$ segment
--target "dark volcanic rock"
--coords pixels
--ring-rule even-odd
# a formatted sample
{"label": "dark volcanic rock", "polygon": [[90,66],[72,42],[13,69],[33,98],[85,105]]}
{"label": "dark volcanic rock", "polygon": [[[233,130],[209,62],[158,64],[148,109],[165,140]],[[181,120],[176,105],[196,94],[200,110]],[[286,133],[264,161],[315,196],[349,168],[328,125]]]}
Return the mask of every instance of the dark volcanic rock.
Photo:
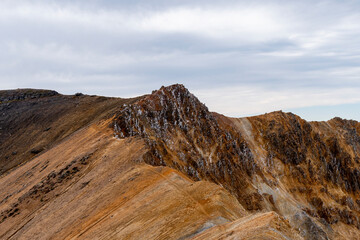
{"label": "dark volcanic rock", "polygon": [[121,138],[133,136],[139,136],[146,139],[150,151],[145,161],[153,165],[165,165],[180,170],[195,180],[206,179],[222,184],[232,192],[238,196],[246,190],[248,176],[252,175],[257,169],[252,153],[239,133],[229,126],[220,125],[213,115],[208,111],[207,107],[203,104],[182,85],[175,85],[164,87],[132,105],[124,105],[120,111],[114,123],[114,129],[117,136]]}

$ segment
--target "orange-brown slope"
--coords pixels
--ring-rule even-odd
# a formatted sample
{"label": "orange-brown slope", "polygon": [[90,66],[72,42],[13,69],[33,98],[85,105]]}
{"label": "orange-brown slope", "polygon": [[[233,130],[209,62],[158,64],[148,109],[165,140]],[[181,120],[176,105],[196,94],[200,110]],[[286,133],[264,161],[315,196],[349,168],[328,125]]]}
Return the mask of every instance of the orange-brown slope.
{"label": "orange-brown slope", "polygon": [[[240,230],[243,222],[237,220],[249,215],[237,199],[222,187],[207,181],[193,181],[209,175],[209,180],[232,187],[228,180],[232,177],[229,170],[236,169],[240,182],[246,183],[250,180],[244,176],[248,176],[247,167],[234,162],[229,165],[228,161],[238,161],[237,152],[242,154],[241,158],[245,159],[247,148],[233,134],[237,134],[219,128],[216,122],[200,103],[192,102],[188,104],[196,104],[192,110],[199,112],[189,113],[187,120],[183,115],[183,106],[177,105],[179,117],[172,120],[177,121],[181,118],[190,132],[190,136],[172,127],[173,133],[180,136],[176,145],[170,145],[171,139],[165,136],[156,140],[162,142],[160,148],[166,146],[170,155],[153,155],[160,149],[149,144],[150,136],[128,136],[121,140],[113,131],[117,134],[120,126],[115,124],[114,128],[110,123],[113,109],[101,113],[105,118],[82,128],[55,144],[52,141],[47,150],[13,169],[0,177],[1,190],[0,195],[0,238],[5,239],[94,239],[185,239],[194,237],[215,226],[234,223]],[[183,140],[189,141],[189,148],[195,147],[196,151],[189,154],[186,159],[191,160],[190,164],[182,161],[181,152],[176,153],[177,148],[188,144]],[[205,124],[209,120],[207,127],[222,138],[222,143],[207,139],[207,129],[198,124],[197,119]],[[282,218],[282,235],[288,238],[297,234]],[[171,167],[176,168],[176,164],[182,164],[185,168],[181,169],[186,175],[166,166],[153,166],[146,164],[159,165],[159,157]],[[201,162],[211,158],[214,163],[206,166],[207,172],[198,170],[201,165],[194,165],[200,157]],[[150,124],[149,131],[157,131],[157,127],[151,125],[163,120],[156,119]],[[248,187],[239,185],[239,192],[231,188],[235,194],[245,191]],[[277,225],[278,220],[272,218],[267,221],[269,226]],[[233,138],[234,142],[226,144],[228,138]],[[117,117],[125,111],[120,108]],[[49,117],[54,112],[45,112]],[[248,221],[244,221],[245,227],[249,226]],[[242,236],[239,231],[233,236]],[[188,94],[188,92],[180,92],[177,94]],[[53,125],[55,131],[59,125]],[[225,155],[228,149],[231,155]],[[221,158],[225,156],[227,160]]]}
{"label": "orange-brown slope", "polygon": [[121,140],[115,138],[106,121],[101,126],[93,125],[79,131],[61,143],[6,175],[0,178],[2,204],[0,206],[0,239],[95,239],[177,239],[191,236],[212,226],[232,221],[247,214],[236,199],[219,186],[208,182],[194,182],[179,172],[166,167],[154,167],[144,163],[141,158],[147,150],[141,139],[132,138]]}
{"label": "orange-brown slope", "polygon": [[137,99],[131,99],[109,98],[85,95],[69,96],[61,95],[54,91],[47,90],[25,89],[0,91],[0,175],[12,168],[32,158],[68,136],[77,130],[92,122],[113,114],[116,109],[123,104],[133,102]]}

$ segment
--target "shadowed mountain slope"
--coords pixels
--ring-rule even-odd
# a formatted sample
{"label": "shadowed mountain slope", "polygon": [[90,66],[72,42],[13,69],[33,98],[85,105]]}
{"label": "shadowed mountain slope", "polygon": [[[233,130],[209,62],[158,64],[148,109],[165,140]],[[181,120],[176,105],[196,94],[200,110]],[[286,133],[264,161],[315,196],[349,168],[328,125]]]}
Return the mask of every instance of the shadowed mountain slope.
{"label": "shadowed mountain slope", "polygon": [[158,90],[149,95],[133,99],[122,99],[91,96],[64,96],[53,91],[37,90],[19,90],[0,92],[1,153],[0,200],[0,239],[28,239],[32,237],[39,239],[141,239],[359,239],[360,229],[360,176],[359,172],[360,126],[358,122],[336,118],[326,122],[308,122],[290,113],[277,112],[249,118],[230,118],[212,112],[182,85],[172,85]]}
{"label": "shadowed mountain slope", "polygon": [[97,120],[112,116],[116,110],[118,106],[135,101],[137,99],[131,99],[109,98],[76,94],[79,96],[73,96],[61,95],[54,91],[30,89],[20,89],[18,90],[0,91],[0,175],[12,168],[32,158],[36,155],[48,149],[52,146],[81,128]]}

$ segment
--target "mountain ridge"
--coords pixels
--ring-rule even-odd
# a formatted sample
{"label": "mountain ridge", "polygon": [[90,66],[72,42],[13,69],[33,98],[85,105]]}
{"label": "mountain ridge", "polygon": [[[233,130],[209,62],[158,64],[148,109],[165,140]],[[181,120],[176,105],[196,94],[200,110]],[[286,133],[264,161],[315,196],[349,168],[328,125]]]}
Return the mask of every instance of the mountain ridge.
{"label": "mountain ridge", "polygon": [[[65,106],[58,117],[43,122],[49,125],[42,132],[54,137],[47,137],[43,134],[34,134],[30,136],[43,141],[46,151],[37,152],[33,145],[20,148],[22,141],[11,140],[19,150],[13,149],[3,141],[1,146],[9,156],[15,150],[26,157],[11,159],[4,154],[0,156],[5,170],[1,176],[0,180],[11,179],[16,172],[20,172],[35,161],[43,162],[52,161],[45,156],[51,156],[55,148],[67,150],[61,147],[76,136],[83,136],[92,141],[86,129],[96,129],[93,136],[107,133],[101,139],[121,145],[121,149],[129,148],[138,151],[130,145],[133,140],[141,145],[142,152],[132,164],[139,172],[146,171],[142,164],[156,168],[173,169],[176,179],[189,178],[191,182],[211,182],[230,195],[217,202],[218,206],[231,196],[236,199],[230,201],[244,209],[238,219],[251,216],[257,219],[267,219],[263,229],[265,236],[268,232],[275,239],[283,239],[271,229],[277,221],[279,231],[295,239],[357,239],[360,227],[360,202],[359,193],[360,173],[359,169],[360,141],[360,122],[335,118],[325,122],[308,122],[293,114],[280,111],[246,118],[231,118],[212,112],[182,85],[177,84],[162,88],[147,95],[131,99],[109,98],[83,95],[69,96],[58,94],[23,99],[0,104],[1,110],[11,115],[18,110],[20,115],[29,114],[30,118],[15,129],[15,136],[21,136],[20,132],[33,132],[32,124],[42,119],[37,112],[46,105],[51,106],[48,111],[44,111],[44,116],[53,116],[61,104]],[[220,215],[227,221],[223,222],[213,219],[182,236],[186,238],[206,236],[206,232],[223,230],[217,234],[228,239],[240,237],[244,225],[235,224],[236,220]],[[0,210],[3,220],[1,224],[10,224],[7,219],[15,218],[21,221],[23,209],[18,208],[17,201],[12,195],[1,194]],[[47,199],[51,205],[59,196],[46,197],[49,193],[62,186],[53,182],[51,175],[47,178],[39,179],[41,184],[50,184],[51,187],[32,187],[22,196],[39,196],[34,199]],[[53,171],[60,176],[67,174],[64,178],[71,183],[81,175],[87,176],[86,169],[80,161],[76,158],[62,169]],[[93,171],[101,168],[99,157],[89,154],[86,166],[94,164]],[[261,212],[275,212],[280,218],[270,215],[255,215]],[[64,134],[53,136],[50,129],[57,129]],[[225,232],[232,228],[240,229],[234,235]],[[36,179],[39,174],[32,171],[29,179]],[[132,177],[125,181],[125,186],[133,184]],[[0,123],[6,122],[14,118],[2,118]],[[12,165],[18,168],[6,168],[9,164],[9,158]],[[85,228],[90,230],[98,227],[90,225]],[[112,150],[127,158],[120,150]],[[75,122],[83,118],[87,119],[72,126]],[[123,229],[117,236],[126,236]],[[173,236],[171,231],[161,237]],[[20,206],[25,209],[31,207],[25,204]],[[68,122],[68,124],[53,124],[57,122]],[[192,225],[189,220],[183,227]],[[103,146],[105,151],[112,144]],[[249,222],[245,218],[238,223]],[[206,187],[210,193],[213,187]],[[42,206],[41,200],[35,206]],[[20,192],[24,191],[15,183]],[[230,205],[226,205],[225,209],[231,209]],[[74,198],[78,194],[73,190]],[[193,207],[197,209],[202,203]],[[163,218],[170,216],[164,213]],[[121,168],[127,169],[126,164]],[[60,158],[54,155],[54,159]]]}

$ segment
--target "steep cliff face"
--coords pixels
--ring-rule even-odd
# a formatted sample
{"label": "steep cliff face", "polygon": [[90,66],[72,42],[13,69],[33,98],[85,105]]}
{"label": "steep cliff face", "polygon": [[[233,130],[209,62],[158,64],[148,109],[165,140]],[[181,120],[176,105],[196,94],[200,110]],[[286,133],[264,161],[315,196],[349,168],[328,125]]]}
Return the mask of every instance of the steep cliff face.
{"label": "steep cliff face", "polygon": [[[287,191],[307,202],[306,212],[315,217],[323,219],[330,224],[341,222],[360,228],[359,217],[360,204],[359,190],[360,176],[358,156],[360,129],[359,123],[336,118],[328,122],[316,123],[318,122],[309,123],[295,115],[288,113],[278,112],[257,117],[249,118],[258,147],[262,146],[265,156],[266,169],[278,180],[282,181],[288,187]],[[275,165],[284,165],[281,171],[276,170]]]}

